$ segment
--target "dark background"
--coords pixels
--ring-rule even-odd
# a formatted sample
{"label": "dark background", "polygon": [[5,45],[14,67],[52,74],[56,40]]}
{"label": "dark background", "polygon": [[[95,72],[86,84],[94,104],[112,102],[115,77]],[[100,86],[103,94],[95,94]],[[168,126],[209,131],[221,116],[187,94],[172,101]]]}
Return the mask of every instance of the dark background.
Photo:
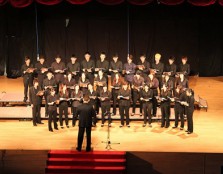
{"label": "dark background", "polygon": [[[139,54],[146,53],[148,61],[153,62],[154,54],[157,52],[161,53],[163,62],[166,63],[169,56],[174,55],[176,58],[176,64],[180,63],[181,56],[185,55],[188,56],[191,67],[191,75],[198,74],[201,76],[223,76],[223,7],[217,4],[205,7],[197,7],[186,3],[176,6],[170,6],[154,3],[143,6],[136,6],[126,3],[122,3],[121,5],[109,6],[95,2],[91,2],[84,5],[73,5],[63,2],[57,5],[49,6],[34,3],[28,7],[20,9],[14,8],[8,4],[0,7],[0,72],[2,76],[4,72],[4,65],[7,64],[7,75],[10,76],[14,70],[19,70],[24,61],[24,56],[27,55],[31,57],[33,63],[36,63],[37,56],[36,31],[36,10],[38,19],[39,49],[40,54],[45,56],[49,65],[53,62],[56,55],[60,54],[64,62],[68,62],[71,54],[76,54],[79,60],[83,60],[84,52],[90,51],[93,59],[98,59],[100,51],[105,51],[107,55],[107,59],[111,60],[112,55],[117,53],[122,61],[126,63],[126,57],[128,52],[134,56],[134,62],[138,62]],[[66,19],[70,19],[68,25],[66,25]]]}

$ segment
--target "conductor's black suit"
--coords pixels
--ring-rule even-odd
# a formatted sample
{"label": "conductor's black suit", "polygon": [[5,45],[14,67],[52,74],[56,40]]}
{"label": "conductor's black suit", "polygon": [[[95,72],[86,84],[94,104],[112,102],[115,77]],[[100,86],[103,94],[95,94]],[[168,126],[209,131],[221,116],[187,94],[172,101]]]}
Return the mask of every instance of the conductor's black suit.
{"label": "conductor's black suit", "polygon": [[77,107],[77,115],[79,115],[79,124],[78,141],[78,145],[77,150],[80,151],[82,146],[84,134],[85,128],[86,130],[87,142],[86,151],[90,151],[91,147],[91,133],[92,121],[92,117],[95,117],[95,111],[92,106],[91,104],[87,103],[83,103],[83,104]]}

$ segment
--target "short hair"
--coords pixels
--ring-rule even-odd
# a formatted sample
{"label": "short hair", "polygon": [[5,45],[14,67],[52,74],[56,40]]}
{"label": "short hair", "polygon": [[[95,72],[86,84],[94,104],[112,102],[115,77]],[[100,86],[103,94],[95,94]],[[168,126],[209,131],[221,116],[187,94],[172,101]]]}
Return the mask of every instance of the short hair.
{"label": "short hair", "polygon": [[56,55],[55,59],[60,58],[61,60],[61,56],[59,55],[60,54]]}
{"label": "short hair", "polygon": [[103,51],[99,54],[101,55],[105,55],[107,54]]}
{"label": "short hair", "polygon": [[85,101],[85,102],[90,100],[89,95],[85,94],[83,97],[83,101]]}
{"label": "short hair", "polygon": [[133,60],[133,56],[134,55],[130,54],[128,56],[129,59]]}
{"label": "short hair", "polygon": [[46,58],[42,55],[38,58],[40,59],[44,59]]}
{"label": "short hair", "polygon": [[118,54],[115,54],[111,57],[116,58],[117,57],[118,59]]}
{"label": "short hair", "polygon": [[30,60],[30,57],[29,56],[25,56],[25,61]]}
{"label": "short hair", "polygon": [[181,60],[182,59],[183,60],[187,60],[188,59],[187,56],[182,56]]}
{"label": "short hair", "polygon": [[146,59],[146,55],[144,54],[140,54],[140,57],[145,57]]}
{"label": "short hair", "polygon": [[87,55],[91,55],[89,51],[86,51],[84,55],[89,54]]}
{"label": "short hair", "polygon": [[71,55],[71,59],[72,57],[76,58],[76,56],[77,55],[73,54]]}
{"label": "short hair", "polygon": [[169,59],[170,60],[171,60],[175,61],[175,57],[174,56],[170,56]]}

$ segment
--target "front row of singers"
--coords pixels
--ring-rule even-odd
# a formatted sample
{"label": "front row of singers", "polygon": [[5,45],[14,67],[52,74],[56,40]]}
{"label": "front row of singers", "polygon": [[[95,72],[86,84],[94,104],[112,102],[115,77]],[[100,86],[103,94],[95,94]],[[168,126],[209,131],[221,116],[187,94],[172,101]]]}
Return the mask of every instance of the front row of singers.
{"label": "front row of singers", "polygon": [[[34,85],[30,88],[29,95],[33,113],[33,125],[42,124],[40,114],[40,110],[42,102],[42,96],[44,96],[46,100],[46,112],[49,117],[48,120],[48,125],[49,131],[53,131],[52,126],[52,121],[54,125],[54,129],[58,130],[57,119],[57,104],[59,107],[59,120],[60,126],[63,130],[63,116],[64,114],[66,127],[69,128],[68,109],[69,105],[71,105],[71,111],[73,115],[72,120],[72,126],[75,126],[78,117],[76,108],[82,104],[83,95],[88,95],[90,98],[90,103],[97,113],[99,109],[98,100],[100,101],[102,121],[101,125],[103,128],[105,121],[105,116],[108,115],[108,123],[111,127],[111,116],[110,112],[111,104],[111,98],[113,102],[113,113],[116,114],[116,104],[118,104],[121,121],[120,127],[125,126],[124,120],[126,120],[126,126],[130,127],[129,111],[130,109],[132,96],[133,94],[133,113],[135,113],[136,103],[139,98],[140,106],[140,114],[143,114],[144,118],[143,128],[148,123],[149,127],[152,127],[152,116],[157,109],[157,104],[159,101],[160,105],[162,118],[161,119],[161,127],[169,128],[170,124],[169,118],[170,114],[171,102],[174,102],[175,122],[174,128],[178,128],[179,117],[181,122],[180,129],[184,130],[184,114],[187,114],[188,128],[187,133],[189,134],[193,132],[193,122],[194,100],[194,94],[192,89],[184,88],[179,84],[175,89],[169,89],[168,85],[164,83],[159,94],[158,93],[156,81],[151,76],[149,83],[142,83],[143,81],[140,75],[135,75],[135,84],[133,79],[132,87],[117,74],[113,80],[111,88],[112,88],[112,92],[108,91],[107,85],[100,85],[95,92],[93,85],[89,83],[83,87],[80,83],[75,85],[70,85],[65,83],[61,83],[57,94],[52,78],[52,73],[48,73],[46,78],[43,83],[46,84],[43,91],[39,86],[37,80],[34,80]],[[92,125],[95,126],[98,118],[94,117]],[[83,75],[83,80],[86,80]]]}

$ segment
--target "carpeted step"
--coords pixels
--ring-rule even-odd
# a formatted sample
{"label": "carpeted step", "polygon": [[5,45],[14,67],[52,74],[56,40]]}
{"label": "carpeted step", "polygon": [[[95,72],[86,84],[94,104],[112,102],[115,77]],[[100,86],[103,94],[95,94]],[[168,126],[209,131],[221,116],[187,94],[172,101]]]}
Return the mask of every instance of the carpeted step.
{"label": "carpeted step", "polygon": [[57,150],[51,150],[50,152],[49,150],[48,157],[51,158],[80,158],[99,159],[118,159],[125,158],[125,152],[121,151],[101,151],[81,152],[75,151]]}
{"label": "carpeted step", "polygon": [[47,166],[46,171],[47,174],[52,173],[67,173],[93,173],[116,174],[122,174],[125,169],[125,167],[124,166],[114,167],[95,166],[94,166]]}
{"label": "carpeted step", "polygon": [[125,166],[126,159],[101,159],[83,158],[48,158],[47,163],[47,165],[68,166],[68,165],[72,166],[76,166],[74,165],[81,166],[114,166]]}

